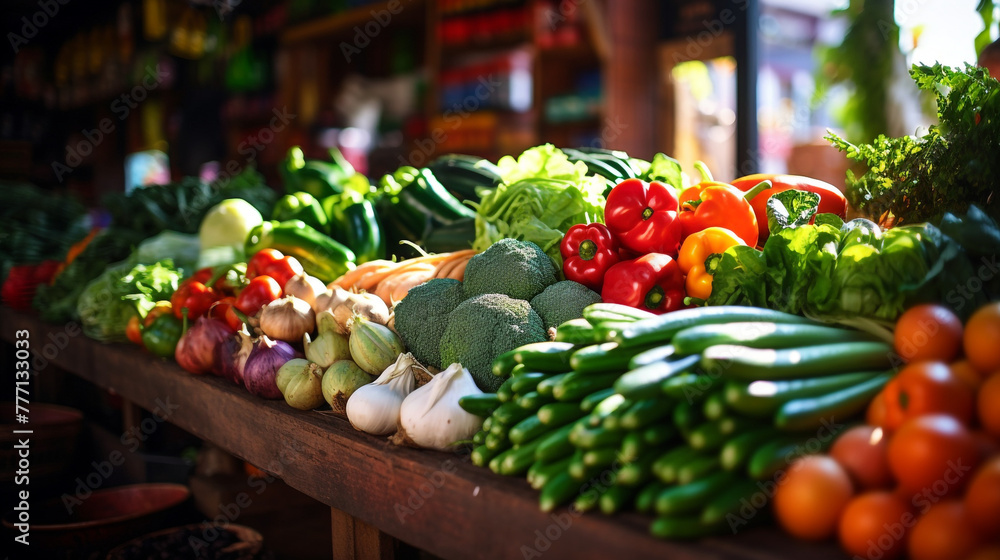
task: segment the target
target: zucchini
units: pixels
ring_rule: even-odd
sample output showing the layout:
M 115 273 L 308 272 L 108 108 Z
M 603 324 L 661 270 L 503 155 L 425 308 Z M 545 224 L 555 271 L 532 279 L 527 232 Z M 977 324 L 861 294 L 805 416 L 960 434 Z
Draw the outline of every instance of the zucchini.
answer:
M 799 324 L 816 324 L 815 322 L 800 316 L 763 308 L 740 306 L 714 306 L 685 309 L 634 322 L 617 331 L 612 339 L 623 346 L 630 347 L 653 343 L 664 343 L 671 340 L 681 330 L 698 325 L 728 323 L 744 321 L 768 321 L 776 323 Z
M 595 375 L 583 374 L 579 372 L 573 372 L 560 379 L 554 386 L 552 390 L 552 396 L 557 400 L 562 402 L 571 401 L 579 401 L 596 391 L 611 387 L 620 375 L 616 373 L 604 373 Z
M 615 383 L 615 390 L 629 398 L 649 398 L 662 393 L 661 388 L 662 383 L 682 373 L 690 371 L 699 364 L 700 357 L 696 355 L 691 355 L 672 361 L 658 361 L 629 371 L 620 377 Z
M 627 430 L 637 430 L 645 427 L 659 420 L 669 417 L 672 412 L 672 401 L 664 398 L 652 398 L 643 400 L 637 402 L 620 416 L 620 427 Z
M 655 318 L 658 316 L 655 314 L 628 306 L 619 304 L 609 303 L 595 303 L 584 308 L 582 313 L 583 317 L 593 325 L 598 325 L 603 322 L 631 322 Z
M 699 511 L 713 498 L 721 494 L 738 479 L 732 472 L 718 471 L 697 481 L 665 489 L 656 498 L 654 506 L 657 513 L 661 515 L 672 515 L 693 513 Z
M 839 342 L 873 341 L 872 335 L 861 331 L 838 328 L 814 324 L 789 324 L 770 322 L 736 322 L 732 323 L 700 325 L 688 328 L 676 333 L 671 342 L 679 354 L 697 354 L 712 346 L 722 344 L 733 344 L 756 348 L 771 348 L 776 349 L 798 347 Z
M 727 378 L 747 381 L 792 379 L 800 377 L 814 377 L 867 369 L 885 369 L 892 365 L 894 353 L 891 345 L 881 342 L 871 342 L 865 341 L 828 344 L 776 350 L 758 349 L 735 345 L 717 345 L 704 350 L 700 365 L 708 372 L 718 374 Z
M 537 417 L 542 424 L 552 429 L 568 424 L 585 416 L 586 414 L 579 406 L 574 403 L 549 403 L 540 407 L 537 413 Z
M 588 345 L 606 342 L 605 338 L 604 331 L 597 329 L 584 318 L 579 318 L 567 321 L 563 323 L 556 328 L 555 340 L 558 342 L 566 342 L 577 345 Z
M 775 416 L 775 425 L 780 429 L 788 431 L 802 431 L 819 429 L 827 420 L 834 421 L 850 418 L 864 411 L 875 396 L 894 377 L 891 372 L 874 375 L 876 376 L 854 386 L 820 396 L 797 399 L 784 403 Z
M 767 427 L 761 427 L 736 435 L 723 444 L 719 454 L 721 467 L 727 470 L 737 470 L 746 466 L 755 452 L 762 446 L 783 436 L 773 427 Z
M 567 342 L 546 341 L 524 345 L 511 351 L 515 362 L 535 371 L 550 372 L 556 373 L 566 371 L 569 367 L 569 358 L 575 351 L 577 347 Z
M 583 347 L 573 353 L 570 359 L 570 365 L 575 373 L 599 373 L 610 372 L 623 373 L 627 371 L 631 360 L 634 356 L 649 348 L 641 347 L 623 348 L 612 342 Z
M 677 352 L 673 346 L 669 344 L 656 346 L 648 350 L 638 353 L 629 361 L 629 369 L 637 369 L 643 366 L 659 362 L 666 361 L 676 356 Z
M 773 381 L 758 380 L 749 383 L 741 381 L 726 381 L 723 391 L 726 404 L 736 412 L 758 418 L 772 418 L 784 403 L 796 399 L 823 395 L 856 385 L 872 377 L 873 373 L 862 372 L 832 375 L 822 377 Z
M 501 403 L 496 393 L 483 393 L 463 396 L 459 400 L 459 404 L 462 409 L 474 415 L 485 418 L 489 417 L 492 413 Z

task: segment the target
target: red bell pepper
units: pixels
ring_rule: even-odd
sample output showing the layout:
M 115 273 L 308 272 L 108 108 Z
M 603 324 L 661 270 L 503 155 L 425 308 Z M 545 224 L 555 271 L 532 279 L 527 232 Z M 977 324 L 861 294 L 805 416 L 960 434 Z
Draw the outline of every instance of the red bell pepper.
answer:
M 660 253 L 650 253 L 633 260 L 620 262 L 611 267 L 606 273 L 602 293 L 602 300 L 609 303 L 618 303 L 660 314 L 677 310 L 682 307 L 685 295 L 684 286 L 685 278 L 676 260 L 668 255 Z
M 792 189 L 816 193 L 820 196 L 820 200 L 817 213 L 833 213 L 844 219 L 846 214 L 847 202 L 843 193 L 833 185 L 820 180 L 802 176 L 788 175 L 754 174 L 734 180 L 731 184 L 742 191 L 749 191 L 761 182 L 767 180 L 772 182 L 771 188 L 758 194 L 750 199 L 750 203 L 755 212 L 759 232 L 758 243 L 763 245 L 769 235 L 767 215 L 767 202 L 772 195 Z
M 627 179 L 614 187 L 608 196 L 605 209 L 605 221 L 609 229 L 627 249 L 641 253 L 660 253 L 676 256 L 681 239 L 681 226 L 677 219 L 679 208 L 677 195 L 672 186 L 656 181 L 649 183 L 636 179 Z
M 560 250 L 564 260 L 563 271 L 566 278 L 584 285 L 600 294 L 607 269 L 619 261 L 618 250 L 618 242 L 604 224 L 598 223 L 578 224 L 570 227 L 561 241 Z

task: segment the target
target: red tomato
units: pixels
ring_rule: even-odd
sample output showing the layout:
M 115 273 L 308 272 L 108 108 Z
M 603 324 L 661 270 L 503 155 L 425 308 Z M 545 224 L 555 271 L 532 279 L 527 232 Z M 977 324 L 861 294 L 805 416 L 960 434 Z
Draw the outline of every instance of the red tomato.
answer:
M 890 430 L 898 429 L 906 420 L 923 415 L 940 413 L 952 416 L 967 426 L 972 422 L 975 397 L 973 390 L 968 383 L 956 376 L 946 364 L 939 362 L 918 362 L 907 365 L 883 390 L 886 407 L 885 427 Z
M 894 338 L 894 346 L 897 353 L 906 361 L 913 362 L 928 360 L 950 362 L 956 357 L 961 349 L 963 334 L 963 327 L 960 319 L 949 309 L 941 305 L 924 304 L 913 307 L 902 314 L 895 325 Z
M 303 268 L 299 261 L 293 257 L 289 256 L 285 256 L 280 259 L 272 263 L 262 270 L 263 274 L 271 277 L 276 280 L 279 285 L 283 288 L 285 284 L 292 277 L 303 272 Z
M 220 294 L 212 288 L 208 287 L 200 281 L 189 281 L 186 286 L 187 290 L 183 298 L 176 301 L 172 296 L 171 301 L 175 315 L 179 318 L 183 318 L 183 313 L 186 308 L 188 317 L 190 319 L 195 319 L 204 315 L 209 309 L 213 303 L 219 299 Z M 182 291 L 179 287 L 178 292 Z
M 891 438 L 888 448 L 889 467 L 899 484 L 899 490 L 908 496 L 912 496 L 915 503 L 933 503 L 945 496 L 958 494 L 968 482 L 970 470 L 975 469 L 980 460 L 979 447 L 977 440 L 968 429 L 953 417 L 944 415 L 927 415 L 907 420 Z
M 840 465 L 830 457 L 817 455 L 803 457 L 796 461 L 792 465 L 775 492 L 773 504 L 777 519 L 785 531 L 799 538 L 814 540 L 825 539 L 835 534 L 842 510 L 853 496 L 852 484 L 848 475 Z
M 909 504 L 902 496 L 886 491 L 874 491 L 862 494 L 852 499 L 845 508 L 839 522 L 838 531 L 839 539 L 843 549 L 855 558 L 864 558 L 870 560 L 890 560 L 900 557 L 905 549 L 905 544 L 909 531 L 916 519 L 916 515 L 912 512 Z
M 247 264 L 246 275 L 246 279 L 252 279 L 260 275 L 266 274 L 264 271 L 273 263 L 285 257 L 279 250 L 267 248 L 259 251 L 251 257 Z
M 247 316 L 252 316 L 257 314 L 263 306 L 281 297 L 282 293 L 281 289 L 277 282 L 269 276 L 257 276 L 251 280 L 249 284 L 240 292 L 235 301 L 235 307 Z
M 196 271 L 187 281 L 192 282 L 200 282 L 204 284 L 208 282 L 214 275 L 213 267 L 205 267 Z
M 861 425 L 850 429 L 839 436 L 830 450 L 830 455 L 847 471 L 858 489 L 877 489 L 888 488 L 892 483 L 892 476 L 889 470 L 887 454 L 887 440 L 881 428 L 865 425 Z
M 984 537 L 1000 535 L 1000 456 L 991 459 L 981 466 L 974 474 L 968 486 L 964 500 L 965 509 L 969 514 L 970 521 Z
M 960 500 L 946 500 L 935 504 L 920 518 L 912 528 L 908 545 L 909 559 L 914 560 L 949 560 L 965 558 L 974 552 L 983 542 L 970 523 L 970 516 Z

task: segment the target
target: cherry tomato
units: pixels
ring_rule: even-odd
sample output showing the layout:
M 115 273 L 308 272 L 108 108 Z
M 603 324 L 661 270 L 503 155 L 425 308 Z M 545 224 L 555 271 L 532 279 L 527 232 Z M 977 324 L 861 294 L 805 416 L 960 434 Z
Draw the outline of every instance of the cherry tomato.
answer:
M 900 491 L 916 500 L 932 502 L 944 496 L 959 494 L 969 480 L 969 469 L 975 469 L 980 460 L 978 443 L 970 431 L 952 416 L 936 414 L 922 416 L 908 420 L 892 436 L 888 446 L 888 457 L 890 469 L 898 482 Z
M 955 358 L 960 350 L 963 336 L 963 328 L 960 319 L 947 307 L 934 304 L 924 304 L 913 307 L 902 314 L 895 325 L 894 340 L 895 351 L 905 360 L 911 362 L 930 360 L 949 362 Z
M 183 318 L 183 313 L 186 308 L 188 319 L 195 319 L 202 316 L 208 311 L 212 304 L 220 298 L 220 294 L 215 290 L 198 281 L 189 281 L 186 285 L 179 288 L 171 299 L 175 316 L 179 318 Z M 178 292 L 183 292 L 183 299 L 177 298 Z M 186 286 L 186 292 L 182 291 Z
M 213 267 L 205 267 L 198 270 L 188 279 L 185 281 L 194 282 L 200 282 L 203 284 L 207 284 L 211 279 L 214 275 Z
M 908 544 L 909 560 L 951 560 L 964 558 L 973 553 L 984 541 L 970 524 L 971 517 L 960 500 L 944 500 L 935 504 L 920 518 L 912 528 Z
M 830 454 L 847 472 L 858 489 L 877 489 L 888 488 L 892 483 L 892 476 L 889 470 L 887 455 L 887 439 L 884 435 L 882 428 L 865 425 L 861 425 L 850 429 L 839 436 L 830 449 Z
M 263 271 L 268 268 L 273 263 L 283 258 L 283 254 L 275 249 L 268 248 L 259 251 L 251 257 L 247 264 L 246 275 L 246 279 L 252 279 L 260 275 L 267 274 Z
M 977 397 L 977 411 L 979 420 L 985 431 L 995 437 L 1000 438 L 1000 374 L 988 377 L 980 388 Z
M 282 288 L 291 277 L 303 272 L 303 267 L 295 257 L 286 256 L 272 263 L 263 270 L 263 274 L 270 276 L 275 279 Z
M 885 427 L 885 422 L 887 410 L 883 389 L 871 401 L 866 412 L 866 423 L 872 426 L 881 427 Z
M 234 304 L 237 309 L 249 317 L 257 314 L 263 306 L 281 297 L 282 293 L 281 289 L 277 282 L 269 276 L 264 275 L 253 278 L 247 286 L 237 296 Z
M 911 511 L 910 505 L 902 496 L 886 491 L 872 491 L 856 496 L 847 504 L 839 521 L 838 534 L 841 545 L 846 552 L 855 558 L 864 558 L 870 560 L 891 560 L 899 557 L 903 554 L 908 533 L 916 519 L 916 515 Z
M 993 302 L 978 309 L 967 322 L 963 341 L 963 345 L 966 356 L 975 368 L 983 375 L 991 375 L 996 372 L 1000 371 L 1000 346 L 997 342 L 1000 338 L 1000 302 Z
M 227 323 L 228 326 L 235 331 L 239 331 L 244 323 L 232 312 L 236 299 L 233 295 L 219 300 L 213 304 L 208 314 L 213 318 L 219 319 Z
M 135 344 L 142 345 L 141 325 L 142 321 L 138 315 L 133 315 L 126 324 L 125 334 L 129 341 Z
M 949 367 L 954 375 L 967 383 L 975 390 L 979 388 L 985 380 L 986 376 L 981 375 L 967 359 L 949 364 Z
M 946 364 L 939 362 L 916 362 L 908 365 L 893 379 L 883 389 L 886 408 L 885 427 L 890 430 L 898 429 L 906 420 L 922 415 L 938 413 L 950 415 L 968 426 L 972 422 L 975 396 L 973 390 L 966 382 L 954 375 Z
M 985 537 L 1000 535 L 1000 456 L 991 459 L 981 466 L 973 475 L 965 494 L 964 503 L 971 522 L 980 533 Z
M 842 511 L 853 495 L 852 484 L 846 471 L 834 460 L 827 456 L 812 455 L 804 457 L 794 462 L 776 490 L 773 503 L 774 509 L 777 519 L 785 531 L 799 538 L 812 540 L 825 539 L 835 534 Z

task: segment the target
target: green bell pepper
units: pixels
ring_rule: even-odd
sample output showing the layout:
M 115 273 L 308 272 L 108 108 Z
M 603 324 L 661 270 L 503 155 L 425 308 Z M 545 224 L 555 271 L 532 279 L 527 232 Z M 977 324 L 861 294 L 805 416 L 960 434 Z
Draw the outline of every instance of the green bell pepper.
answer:
M 386 257 L 386 242 L 381 223 L 371 201 L 356 194 L 345 195 L 329 197 L 323 200 L 323 209 L 330 216 L 329 230 L 331 237 L 353 250 L 358 264 Z
M 283 195 L 277 202 L 272 213 L 272 219 L 279 221 L 300 220 L 319 231 L 327 231 L 329 220 L 320 202 L 310 194 L 305 192 Z
M 287 193 L 306 192 L 318 200 L 342 192 L 341 182 L 349 175 L 338 165 L 318 160 L 307 160 L 299 146 L 293 146 L 279 166 L 279 170 Z
M 159 357 L 170 358 L 174 356 L 176 347 L 183 333 L 183 326 L 182 321 L 169 312 L 156 317 L 150 325 L 144 328 L 141 334 L 141 339 L 144 347 L 153 354 Z
M 265 248 L 274 248 L 284 254 L 293 256 L 300 262 L 307 273 L 318 278 L 325 283 L 329 283 L 355 267 L 355 255 L 352 250 L 299 220 L 292 220 L 281 222 L 271 220 L 264 222 L 252 230 L 248 236 L 245 248 L 247 255 L 252 255 Z

